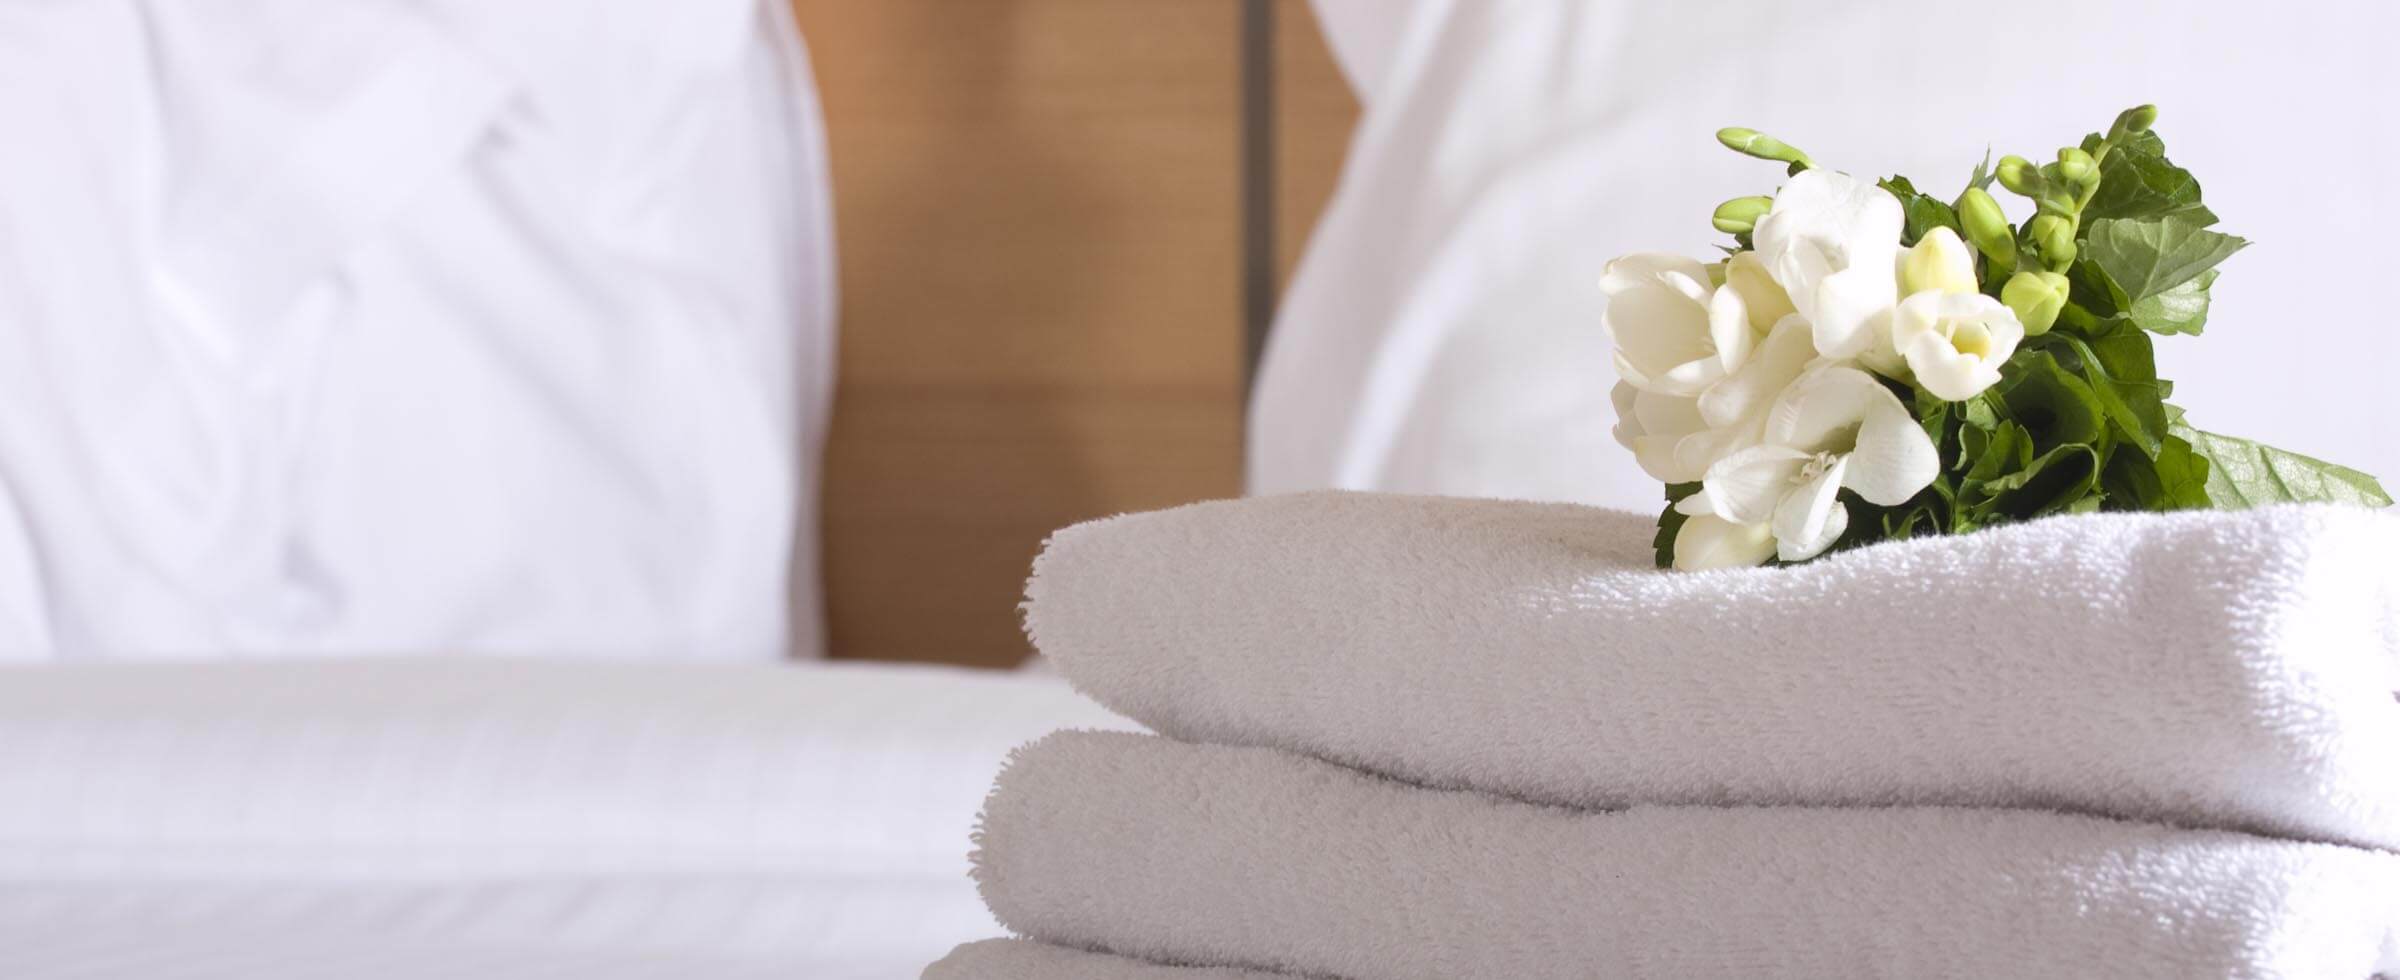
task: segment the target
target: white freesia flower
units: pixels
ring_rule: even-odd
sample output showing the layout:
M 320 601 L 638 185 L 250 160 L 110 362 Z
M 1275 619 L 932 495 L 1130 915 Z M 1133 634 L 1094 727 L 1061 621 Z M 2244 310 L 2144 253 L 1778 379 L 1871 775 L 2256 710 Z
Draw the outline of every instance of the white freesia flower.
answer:
M 1818 556 L 1847 530 L 1848 514 L 1836 493 L 1846 487 L 1871 503 L 1889 507 L 1906 501 L 1932 482 L 1940 468 L 1937 448 L 1899 400 L 1870 374 L 1851 367 L 1832 365 L 1818 368 L 1786 390 L 1769 411 L 1762 443 L 1733 453 L 1709 467 L 1700 492 L 1679 502 L 1676 509 L 1692 517 L 1712 515 L 1737 525 L 1767 525 L 1776 541 L 1776 555 L 1789 562 Z
M 1946 293 L 1974 293 L 1979 291 L 1974 264 L 1974 252 L 1956 232 L 1946 226 L 1937 226 L 1923 236 L 1904 258 L 1900 273 L 1901 292 L 1906 296 L 1928 291 Z
M 1874 353 L 1889 327 L 1889 315 L 1898 298 L 1899 241 L 1906 220 L 1898 199 L 1873 183 L 1828 170 L 1810 169 L 1792 177 L 1777 194 L 1768 214 L 1757 223 L 1753 240 L 1768 272 L 1786 292 L 1798 313 L 1812 325 L 1815 347 L 1827 358 L 1848 358 Z
M 2000 301 L 1978 293 L 1948 293 L 1928 291 L 1911 295 L 1900 304 L 1894 316 L 1893 342 L 1918 382 L 1927 391 L 1947 402 L 1971 398 L 2001 380 L 2001 365 L 2013 354 L 2026 333 L 2013 311 Z
M 1775 399 L 1816 359 L 1807 322 L 1795 315 L 1785 315 L 1734 373 L 1711 384 L 1698 398 L 1642 390 L 1621 379 L 1610 394 L 1619 420 L 1612 433 L 1620 444 L 1633 451 L 1638 464 L 1653 477 L 1670 484 L 1699 481 L 1717 460 L 1760 441 L 1768 412 Z
M 1737 256 L 1722 268 L 1727 285 L 1716 287 L 1708 267 L 1685 257 L 1643 253 L 1616 259 L 1604 270 L 1601 286 L 1610 299 L 1602 320 L 1615 348 L 1615 362 L 1621 378 L 1640 390 L 1665 395 L 1696 396 L 1714 382 L 1739 368 L 1771 326 L 1792 309 L 1789 301 L 1754 257 Z
M 1764 524 L 1738 524 L 1710 514 L 1688 516 L 1678 531 L 1672 546 L 1672 566 L 1680 570 L 1749 567 L 1761 564 L 1776 553 L 1776 544 L 1770 528 Z

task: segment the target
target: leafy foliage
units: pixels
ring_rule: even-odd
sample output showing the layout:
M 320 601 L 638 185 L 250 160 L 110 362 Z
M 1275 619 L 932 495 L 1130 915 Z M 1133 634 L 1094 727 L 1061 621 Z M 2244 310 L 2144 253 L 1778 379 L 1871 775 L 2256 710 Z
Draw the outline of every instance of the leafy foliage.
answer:
M 2068 267 L 2073 309 L 2051 333 L 2029 340 L 2003 368 L 2003 383 L 1952 412 L 1956 422 L 1930 429 L 1948 465 L 1932 496 L 1951 502 L 1941 525 L 1954 532 L 2061 512 L 2245 507 L 2267 502 L 2336 501 L 2382 506 L 2391 501 L 2374 479 L 2351 469 L 2182 425 L 2182 412 L 2166 402 L 2173 385 L 2157 377 L 2151 335 L 2200 334 L 2220 265 L 2248 242 L 2207 228 L 2217 219 L 2202 203 L 2200 183 L 2166 158 L 2164 143 L 2153 131 L 2122 136 L 2101 159 L 2099 183 L 2083 206 L 2077 258 Z M 2108 140 L 2095 134 L 2081 148 L 2090 153 Z M 1886 521 L 1900 531 L 1912 527 L 1912 517 Z M 1914 515 L 1920 506 L 1914 501 L 1893 511 Z M 1914 190 L 1897 177 L 1884 186 Z

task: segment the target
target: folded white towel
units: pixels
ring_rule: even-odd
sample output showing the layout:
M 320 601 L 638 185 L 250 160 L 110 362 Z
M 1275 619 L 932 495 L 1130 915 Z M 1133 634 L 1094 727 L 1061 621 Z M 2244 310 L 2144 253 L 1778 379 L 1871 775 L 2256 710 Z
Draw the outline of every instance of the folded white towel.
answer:
M 922 973 L 922 980 L 1284 980 L 1284 975 L 1249 970 L 1171 966 L 1017 939 L 992 939 L 963 944 Z
M 2400 519 L 2339 507 L 2060 518 L 1968 535 L 1875 546 L 1796 568 L 1677 573 L 1652 569 L 1651 517 L 1565 505 L 1324 492 L 1205 504 L 1078 525 L 1057 533 L 1036 565 L 1025 617 L 1036 644 L 1086 694 L 1170 737 L 1286 748 L 1417 782 L 1593 808 L 1637 803 L 2036 806 L 2400 849 Z
M 1127 733 L 1057 733 L 1017 753 L 986 806 L 975 875 L 1001 922 L 1031 939 L 1147 959 L 1378 980 L 1757 977 L 1804 978 L 2260 978 L 2354 980 L 2400 970 L 2400 855 L 2038 811 L 1913 808 L 1868 809 L 1650 807 L 1591 813 L 1403 785 L 1275 750 L 1189 744 Z

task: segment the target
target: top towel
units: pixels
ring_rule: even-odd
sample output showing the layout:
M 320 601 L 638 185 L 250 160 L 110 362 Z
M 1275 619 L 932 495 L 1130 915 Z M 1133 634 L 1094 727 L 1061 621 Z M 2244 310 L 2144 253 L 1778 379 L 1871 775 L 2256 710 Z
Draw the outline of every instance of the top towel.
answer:
M 1210 503 L 1090 522 L 1057 532 L 1036 563 L 1025 614 L 1034 643 L 1086 694 L 1164 734 L 1189 740 L 1280 747 L 1429 786 L 1477 789 L 1536 802 L 1599 808 L 1649 804 L 1952 805 L 2050 808 L 2400 850 L 2400 519 L 2339 506 L 2056 518 L 1978 533 L 1869 547 L 1800 567 L 1687 573 L 1652 568 L 1652 517 L 1569 505 L 1345 493 L 1315 493 Z

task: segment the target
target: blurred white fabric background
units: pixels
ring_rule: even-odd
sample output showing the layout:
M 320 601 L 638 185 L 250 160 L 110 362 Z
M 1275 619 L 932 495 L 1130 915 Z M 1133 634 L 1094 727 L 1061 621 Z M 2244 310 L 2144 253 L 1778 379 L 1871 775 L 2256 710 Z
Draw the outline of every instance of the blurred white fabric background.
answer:
M 2400 336 L 2381 312 L 2395 137 L 2385 49 L 2400 30 L 2400 7 L 2380 0 L 2314 0 L 2265 8 L 2165 2 L 2039 0 L 1979 5 L 1836 0 L 1651 3 L 1538 0 L 1314 0 L 1336 54 L 1366 106 L 1341 183 L 1285 297 L 1252 406 L 1249 488 L 1255 493 L 1330 487 L 1565 499 L 1655 511 L 1662 491 L 1609 436 L 1613 375 L 1596 282 L 1605 261 L 1633 250 L 1715 255 L 1709 212 L 1726 198 L 1773 192 L 1782 172 L 1716 145 L 1717 127 L 1753 126 L 1808 150 L 1823 165 L 1871 177 L 1905 173 L 1931 194 L 1954 195 L 1986 149 L 2042 160 L 2136 104 L 2156 102 L 2171 157 L 2198 177 L 2223 229 L 2255 243 L 2225 265 L 2204 336 L 2158 338 L 2160 369 L 2197 426 L 2344 463 L 2400 484 L 2400 415 L 2387 407 Z
M 818 649 L 813 486 L 833 367 L 831 243 L 820 125 L 806 59 L 782 2 L 597 0 L 511 2 L 101 0 L 0 6 L 0 361 L 0 658 L 273 655 L 417 651 L 766 659 Z

